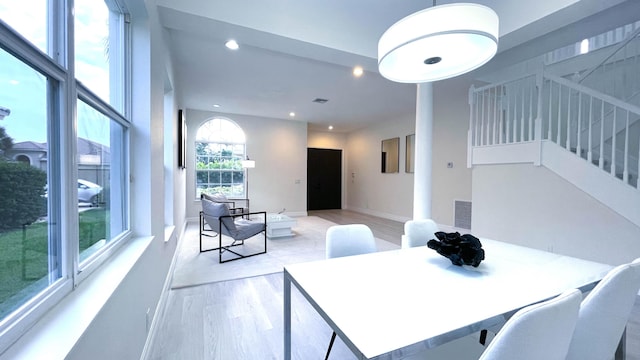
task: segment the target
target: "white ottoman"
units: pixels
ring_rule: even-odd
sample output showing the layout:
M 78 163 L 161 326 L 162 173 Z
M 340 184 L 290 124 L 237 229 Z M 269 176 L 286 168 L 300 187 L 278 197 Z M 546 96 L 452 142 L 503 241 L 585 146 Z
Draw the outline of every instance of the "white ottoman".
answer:
M 267 214 L 266 218 L 267 224 L 267 237 L 270 238 L 286 237 L 295 235 L 291 228 L 297 224 L 296 220 L 286 215 L 280 214 Z

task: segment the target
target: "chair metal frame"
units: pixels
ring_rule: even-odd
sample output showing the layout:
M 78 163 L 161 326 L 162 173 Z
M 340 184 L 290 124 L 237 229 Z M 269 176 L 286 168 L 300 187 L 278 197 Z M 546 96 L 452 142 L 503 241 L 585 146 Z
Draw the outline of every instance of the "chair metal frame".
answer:
M 241 212 L 236 214 L 222 216 L 218 217 L 218 229 L 206 229 L 207 224 L 204 220 L 204 212 L 200 210 L 199 217 L 199 237 L 200 253 L 205 252 L 218 250 L 219 254 L 219 263 L 223 263 L 267 253 L 267 229 L 266 212 L 261 212 L 245 213 Z M 246 239 L 238 240 L 228 235 L 224 235 L 222 232 L 223 223 L 222 218 L 230 218 L 234 219 L 239 217 L 246 218 L 250 217 L 252 215 L 262 215 L 265 225 L 262 231 L 264 239 L 264 246 L 262 251 L 251 253 L 247 255 L 236 252 L 231 249 L 232 247 L 244 245 Z M 218 247 L 203 249 L 202 236 L 213 237 L 218 237 Z M 223 260 L 221 255 L 227 251 L 237 256 L 234 258 Z M 223 236 L 227 236 L 234 240 L 229 245 L 224 245 L 223 247 L 222 240 Z M 215 235 L 206 232 L 215 232 Z M 253 236 L 257 236 L 260 232 L 258 232 Z

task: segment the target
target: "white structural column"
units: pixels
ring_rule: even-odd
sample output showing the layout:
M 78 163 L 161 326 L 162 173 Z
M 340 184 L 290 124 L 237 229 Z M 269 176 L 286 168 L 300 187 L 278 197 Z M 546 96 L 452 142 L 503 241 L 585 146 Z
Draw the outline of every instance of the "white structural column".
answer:
M 415 154 L 413 219 L 427 219 L 431 218 L 432 190 L 432 160 L 433 116 L 433 86 L 431 82 L 417 84 L 416 118 L 415 133 Z

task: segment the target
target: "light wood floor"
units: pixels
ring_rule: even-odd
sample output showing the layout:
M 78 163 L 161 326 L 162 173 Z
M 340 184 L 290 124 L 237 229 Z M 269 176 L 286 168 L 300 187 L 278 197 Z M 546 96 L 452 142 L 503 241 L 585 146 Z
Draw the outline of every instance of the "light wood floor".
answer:
M 283 277 L 281 273 L 222 282 L 169 291 L 165 315 L 154 338 L 148 359 L 182 359 L 197 360 L 201 359 L 242 360 L 283 359 Z M 293 358 L 302 360 L 323 359 L 331 334 L 331 329 L 293 286 L 292 297 Z M 318 216 L 339 224 L 362 223 L 369 225 L 376 237 L 399 244 L 403 228 L 402 223 L 343 210 L 310 211 L 310 215 Z M 637 300 L 628 325 L 627 334 L 627 360 L 640 360 L 640 300 Z M 332 350 L 330 360 L 356 359 L 338 337 Z

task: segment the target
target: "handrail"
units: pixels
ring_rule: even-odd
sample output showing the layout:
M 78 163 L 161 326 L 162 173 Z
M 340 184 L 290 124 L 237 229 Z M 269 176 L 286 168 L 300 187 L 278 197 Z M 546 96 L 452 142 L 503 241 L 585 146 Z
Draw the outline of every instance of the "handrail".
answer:
M 586 78 L 607 62 L 611 58 L 615 55 L 630 42 L 636 37 L 640 35 L 640 26 L 628 38 L 616 45 L 615 49 L 597 65 L 593 67 L 582 75 L 580 77 L 576 82 L 579 84 Z
M 640 114 L 640 106 L 633 105 L 614 97 L 609 95 L 577 83 L 555 75 L 545 73 L 544 77 L 576 90 L 605 101 L 617 107 L 624 109 L 624 110 Z
M 499 86 L 505 85 L 509 83 L 533 76 L 535 76 L 538 74 L 538 70 L 534 72 L 529 72 L 522 74 L 522 73 L 502 81 L 495 83 L 488 84 L 480 87 L 474 87 L 475 92 L 476 91 L 481 91 L 489 89 L 494 87 Z

